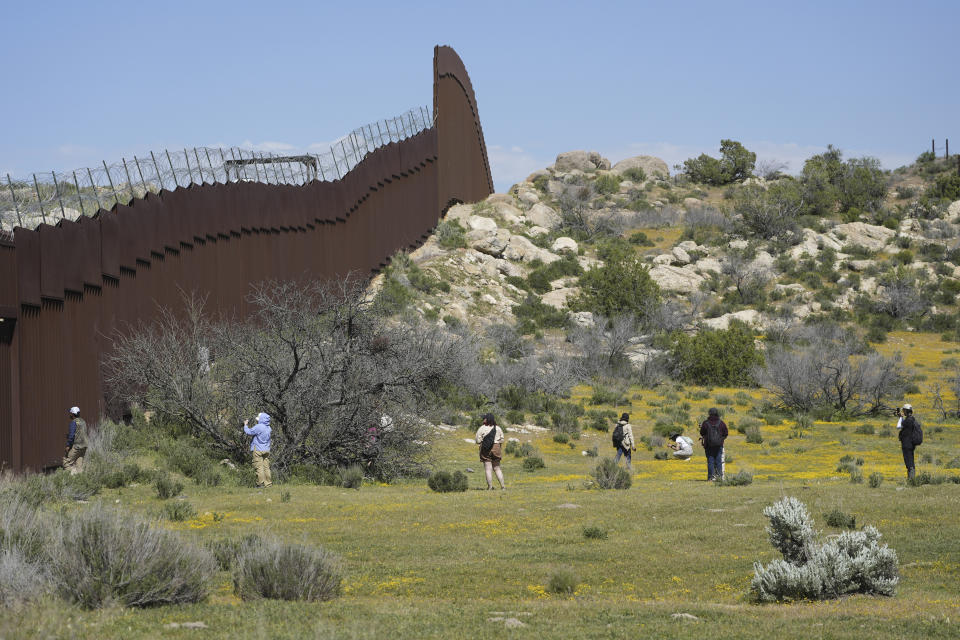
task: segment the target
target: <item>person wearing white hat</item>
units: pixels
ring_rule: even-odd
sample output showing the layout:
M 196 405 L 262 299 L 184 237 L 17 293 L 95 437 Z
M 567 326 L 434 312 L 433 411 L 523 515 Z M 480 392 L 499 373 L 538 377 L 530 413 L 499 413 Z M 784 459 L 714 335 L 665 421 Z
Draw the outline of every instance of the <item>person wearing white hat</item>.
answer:
M 86 423 L 80 416 L 80 408 L 75 406 L 70 408 L 68 412 L 71 418 L 69 425 L 64 457 L 62 463 L 64 469 L 68 470 L 73 475 L 82 472 L 84 459 L 87 448 L 87 440 Z

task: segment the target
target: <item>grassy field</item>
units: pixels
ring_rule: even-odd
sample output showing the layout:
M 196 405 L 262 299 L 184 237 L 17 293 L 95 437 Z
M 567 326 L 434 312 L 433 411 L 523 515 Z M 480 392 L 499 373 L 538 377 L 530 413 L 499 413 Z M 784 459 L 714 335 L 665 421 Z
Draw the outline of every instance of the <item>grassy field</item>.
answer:
M 906 487 L 897 439 L 880 433 L 887 420 L 816 424 L 800 438 L 792 437 L 794 423 L 761 424 L 762 444 L 749 444 L 735 431 L 728 441 L 729 473 L 744 469 L 755 475 L 749 486 L 719 487 L 705 481 L 705 462 L 699 444 L 692 461 L 658 460 L 643 445 L 635 455 L 633 485 L 628 491 L 591 491 L 584 483 L 597 459 L 581 453 L 596 445 L 603 456 L 612 452 L 608 433 L 586 430 L 573 447 L 553 442 L 549 432 L 507 434 L 533 444 L 545 458 L 546 469 L 523 472 L 520 458 L 505 457 L 506 491 L 487 492 L 470 430 L 440 433 L 434 451 L 439 469 L 474 469 L 466 493 L 436 494 L 421 480 L 351 489 L 306 485 L 279 485 L 263 490 L 229 487 L 201 488 L 186 480 L 186 499 L 198 509 L 196 519 L 162 524 L 200 542 L 257 532 L 325 547 L 342 557 L 344 594 L 328 603 L 242 602 L 234 596 L 229 573 L 222 572 L 214 595 L 205 604 L 137 610 L 117 609 L 89 612 L 52 601 L 17 612 L 0 612 L 0 637 L 413 638 L 564 637 L 583 638 L 685 637 L 696 638 L 957 638 L 960 631 L 960 484 Z M 752 605 L 747 590 L 755 562 L 768 562 L 777 556 L 766 537 L 763 508 L 786 494 L 803 499 L 825 536 L 839 532 L 825 524 L 824 514 L 836 508 L 855 516 L 857 526 L 873 524 L 899 556 L 902 580 L 896 598 L 853 596 L 830 602 Z M 688 388 L 665 391 L 630 390 L 630 405 L 607 408 L 631 412 L 636 436 L 651 435 L 651 414 L 663 405 L 690 403 L 691 421 L 701 419 L 708 406 L 719 405 L 732 423 L 742 420 L 761 394 L 754 390 Z M 918 470 L 942 476 L 960 475 L 949 463 L 960 456 L 960 422 L 937 422 L 920 394 L 911 397 L 925 426 L 925 443 L 918 451 Z M 939 373 L 941 359 L 957 346 L 912 334 L 896 334 L 883 349 L 914 343 L 907 362 L 923 362 L 932 382 Z M 151 485 L 103 491 L 93 499 L 149 515 L 162 508 Z M 879 487 L 853 483 L 836 465 L 844 454 L 863 459 L 863 478 L 878 471 L 885 479 Z M 560 596 L 547 590 L 552 574 L 565 569 L 577 576 L 575 594 Z M 586 539 L 584 527 L 597 527 L 607 534 L 606 539 Z M 184 622 L 204 622 L 206 629 L 168 628 Z M 856 433 L 863 424 L 873 424 L 876 434 Z M 575 400 L 589 395 L 589 389 L 576 389 Z M 675 619 L 672 614 L 690 614 L 698 619 Z

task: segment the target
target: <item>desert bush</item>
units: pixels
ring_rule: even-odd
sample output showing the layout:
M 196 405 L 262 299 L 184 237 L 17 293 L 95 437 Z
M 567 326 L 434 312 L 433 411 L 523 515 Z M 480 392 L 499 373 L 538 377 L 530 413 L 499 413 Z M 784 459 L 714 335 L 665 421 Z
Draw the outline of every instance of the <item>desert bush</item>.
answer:
M 599 454 L 597 445 L 594 445 L 594 446 L 587 450 L 586 449 L 586 454 L 588 457 L 592 457 L 596 458 Z
M 585 526 L 582 533 L 584 538 L 589 539 L 608 539 L 608 532 L 599 526 Z
M 465 230 L 456 219 L 443 219 L 437 226 L 435 233 L 438 243 L 442 248 L 449 249 L 453 249 L 466 247 Z
M 644 170 L 640 167 L 630 167 L 621 173 L 622 177 L 639 185 L 645 181 L 647 177 Z
M 871 488 L 876 488 L 880 487 L 883 481 L 883 475 L 878 472 L 873 472 L 869 477 L 868 483 Z
M 172 521 L 183 521 L 192 518 L 197 514 L 196 510 L 191 503 L 184 501 L 177 501 L 173 502 L 168 502 L 163 505 L 163 516 Z
M 762 424 L 761 421 L 751 417 L 746 417 L 738 422 L 735 427 L 735 431 L 745 434 L 748 429 L 759 429 Z M 733 428 L 729 421 L 727 426 Z
M 570 440 L 570 436 L 566 433 L 557 433 L 553 435 L 552 439 L 555 443 L 562 444 L 567 444 Z
M 234 565 L 233 580 L 236 594 L 243 600 L 251 600 L 260 598 L 290 600 L 323 601 L 332 599 L 341 593 L 341 577 L 338 560 L 330 553 L 322 549 L 270 540 L 258 540 L 244 546 L 237 555 Z
M 594 183 L 594 187 L 598 193 L 606 195 L 616 193 L 619 189 L 622 178 L 618 175 L 610 173 L 598 176 Z
M 745 470 L 741 470 L 735 474 L 727 474 L 717 479 L 715 482 L 717 486 L 743 486 L 752 484 L 753 479 L 753 475 L 749 472 Z M 730 462 L 729 458 L 725 461 Z
M 629 242 L 636 245 L 641 246 L 654 246 L 655 243 L 649 239 L 646 233 L 641 231 L 637 231 L 632 234 L 629 238 Z
M 872 424 L 863 424 L 855 427 L 854 433 L 864 435 L 875 435 L 875 429 Z
M 48 548 L 51 572 L 58 591 L 63 598 L 84 608 L 93 609 L 112 604 L 140 607 L 197 602 L 206 598 L 216 571 L 215 559 L 208 551 L 193 547 L 173 532 L 153 527 L 139 518 L 110 511 L 99 506 L 92 507 L 63 517 Z
M 560 595 L 571 595 L 575 593 L 578 582 L 578 577 L 571 569 L 557 569 L 551 576 L 548 582 L 547 591 Z
M 825 522 L 830 526 L 837 528 L 855 529 L 856 525 L 856 518 L 853 514 L 848 514 L 837 508 L 834 509 L 824 514 Z
M 430 475 L 427 482 L 430 489 L 436 492 L 462 492 L 468 490 L 468 480 L 466 475 L 459 470 L 452 473 L 444 471 L 438 471 Z
M 358 465 L 345 466 L 338 469 L 339 479 L 339 486 L 346 488 L 350 488 L 359 490 L 362 485 L 364 477 L 364 472 L 362 467 Z
M 746 442 L 753 444 L 761 444 L 763 441 L 763 437 L 760 431 L 759 427 L 752 427 L 745 430 Z
M 744 180 L 752 174 L 756 163 L 756 154 L 744 148 L 741 143 L 731 140 L 721 140 L 720 148 L 721 158 L 717 159 L 703 153 L 698 157 L 685 160 L 683 164 L 685 174 L 691 181 L 704 184 L 717 185 L 723 185 Z
M 632 247 L 627 243 L 627 249 L 614 251 L 602 266 L 589 270 L 579 278 L 580 295 L 568 302 L 570 309 L 576 311 L 588 311 L 610 318 L 630 314 L 641 320 L 645 319 L 657 305 L 661 297 L 660 288 L 649 275 L 649 268 L 632 251 Z
M 50 577 L 47 571 L 41 563 L 29 561 L 23 553 L 16 549 L 7 548 L 0 551 L 0 607 L 7 608 L 16 608 L 25 604 L 38 600 L 52 589 Z
M 669 459 L 669 454 L 665 451 L 658 451 L 654 453 L 654 459 L 657 460 L 665 460 Z
M 770 521 L 767 531 L 771 542 L 783 555 L 783 559 L 774 561 L 765 566 L 755 562 L 751 590 L 754 598 L 761 602 L 829 599 L 852 593 L 893 595 L 899 581 L 897 556 L 895 552 L 879 542 L 881 535 L 874 527 L 868 526 L 859 531 L 846 531 L 825 543 L 818 544 L 812 520 L 802 502 L 792 497 L 786 497 L 763 511 Z
M 261 540 L 260 536 L 256 534 L 248 534 L 241 537 L 225 538 L 207 541 L 204 546 L 211 552 L 215 559 L 219 568 L 222 570 L 228 571 L 232 569 L 236 559 L 247 546 L 259 544 Z
M 591 473 L 597 487 L 601 489 L 629 489 L 632 483 L 632 479 L 629 472 L 622 468 L 611 458 L 603 458 L 595 467 Z
M 540 469 L 545 468 L 545 464 L 543 458 L 538 455 L 530 455 L 523 458 L 522 468 L 525 471 L 531 472 Z
M 504 415 L 506 422 L 510 424 L 522 424 L 525 419 L 525 415 L 523 411 L 519 410 L 508 410 Z
M 679 331 L 674 334 L 670 351 L 676 375 L 679 379 L 696 384 L 707 385 L 723 385 L 736 386 L 753 384 L 753 369 L 763 363 L 763 357 L 754 344 L 754 338 L 751 331 L 741 323 L 733 322 L 728 330 L 704 330 L 691 337 Z
M 162 500 L 166 500 L 179 495 L 183 490 L 183 484 L 173 480 L 166 473 L 158 475 L 154 484 L 158 498 Z
M 210 487 L 219 486 L 223 480 L 223 475 L 220 470 L 214 464 L 207 464 L 193 474 L 193 480 L 198 485 Z
M 47 538 L 47 532 L 37 507 L 22 496 L 12 492 L 5 492 L 0 497 L 0 551 L 7 552 L 15 552 L 27 562 L 36 562 L 42 558 Z

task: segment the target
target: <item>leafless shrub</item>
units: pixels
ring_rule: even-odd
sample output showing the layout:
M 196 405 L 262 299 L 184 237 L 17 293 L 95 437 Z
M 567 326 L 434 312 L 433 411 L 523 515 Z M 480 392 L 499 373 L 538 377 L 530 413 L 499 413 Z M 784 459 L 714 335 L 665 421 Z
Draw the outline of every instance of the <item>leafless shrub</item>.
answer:
M 749 304 L 754 302 L 763 294 L 764 288 L 772 276 L 768 268 L 756 264 L 750 255 L 739 251 L 731 250 L 724 259 L 722 266 L 722 273 L 727 276 L 735 287 L 742 304 Z
M 638 324 L 637 318 L 629 313 L 609 319 L 596 315 L 593 326 L 573 328 L 569 334 L 570 341 L 579 348 L 582 354 L 585 373 L 589 375 L 612 376 L 621 376 L 629 374 L 631 366 L 626 352 L 631 343 L 631 339 L 636 335 Z
M 0 550 L 0 606 L 8 608 L 15 608 L 38 599 L 51 590 L 49 575 L 42 565 L 36 562 L 31 562 L 19 551 L 15 549 Z
M 724 213 L 712 207 L 695 207 L 685 213 L 683 217 L 683 222 L 685 226 L 695 229 L 698 228 L 716 228 L 724 232 L 729 232 L 733 230 L 733 223 Z
M 896 318 L 903 318 L 924 312 L 927 308 L 927 302 L 921 291 L 919 275 L 911 269 L 903 267 L 898 267 L 880 279 L 883 290 L 877 303 L 880 310 Z
M 789 167 L 789 163 L 772 158 L 758 161 L 755 166 L 754 175 L 761 177 L 767 180 L 772 180 L 781 177 L 784 171 Z
M 771 188 L 767 189 L 755 186 L 745 187 L 739 191 L 736 203 L 736 211 L 742 218 L 744 224 L 749 232 L 765 239 L 783 238 L 794 231 L 803 203 L 791 190 L 778 187 L 776 182 Z
M 243 418 L 264 410 L 273 417 L 272 462 L 280 473 L 291 463 L 307 462 L 330 468 L 360 464 L 378 477 L 388 477 L 403 468 L 418 470 L 425 425 L 412 417 L 431 404 L 441 383 L 464 377 L 474 355 L 471 342 L 433 327 L 387 320 L 376 312 L 357 281 L 347 279 L 321 285 L 269 282 L 257 287 L 249 298 L 255 311 L 246 322 L 211 324 L 202 312 L 202 301 L 189 297 L 182 319 L 169 310 L 162 310 L 159 324 L 137 329 L 117 339 L 115 354 L 108 362 L 109 380 L 128 400 L 187 424 L 216 451 L 242 459 L 248 444 L 239 426 Z M 392 417 L 372 441 L 369 428 L 380 427 L 385 415 Z
M 886 357 L 876 353 L 864 354 L 862 343 L 852 332 L 830 327 L 807 327 L 796 332 L 796 342 L 773 346 L 767 350 L 765 366 L 759 369 L 757 374 L 762 384 L 786 407 L 796 411 L 830 410 L 853 416 L 876 412 L 884 408 L 888 399 L 899 395 L 905 386 L 906 376 L 900 356 Z

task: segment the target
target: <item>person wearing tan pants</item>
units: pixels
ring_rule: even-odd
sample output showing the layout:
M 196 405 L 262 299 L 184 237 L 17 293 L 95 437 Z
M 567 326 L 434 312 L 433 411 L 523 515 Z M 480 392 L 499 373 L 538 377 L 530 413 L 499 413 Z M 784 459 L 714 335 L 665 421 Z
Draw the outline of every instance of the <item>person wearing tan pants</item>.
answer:
M 85 422 L 80 416 L 80 409 L 75 406 L 68 411 L 71 417 L 62 465 L 64 469 L 69 471 L 72 476 L 83 471 L 83 467 L 84 457 L 87 449 L 86 426 Z
M 251 447 L 253 465 L 257 475 L 257 487 L 268 487 L 272 485 L 269 458 L 271 435 L 270 416 L 262 411 L 257 417 L 257 423 L 252 428 L 248 426 L 249 421 L 245 419 L 243 427 L 246 434 L 253 436 Z

